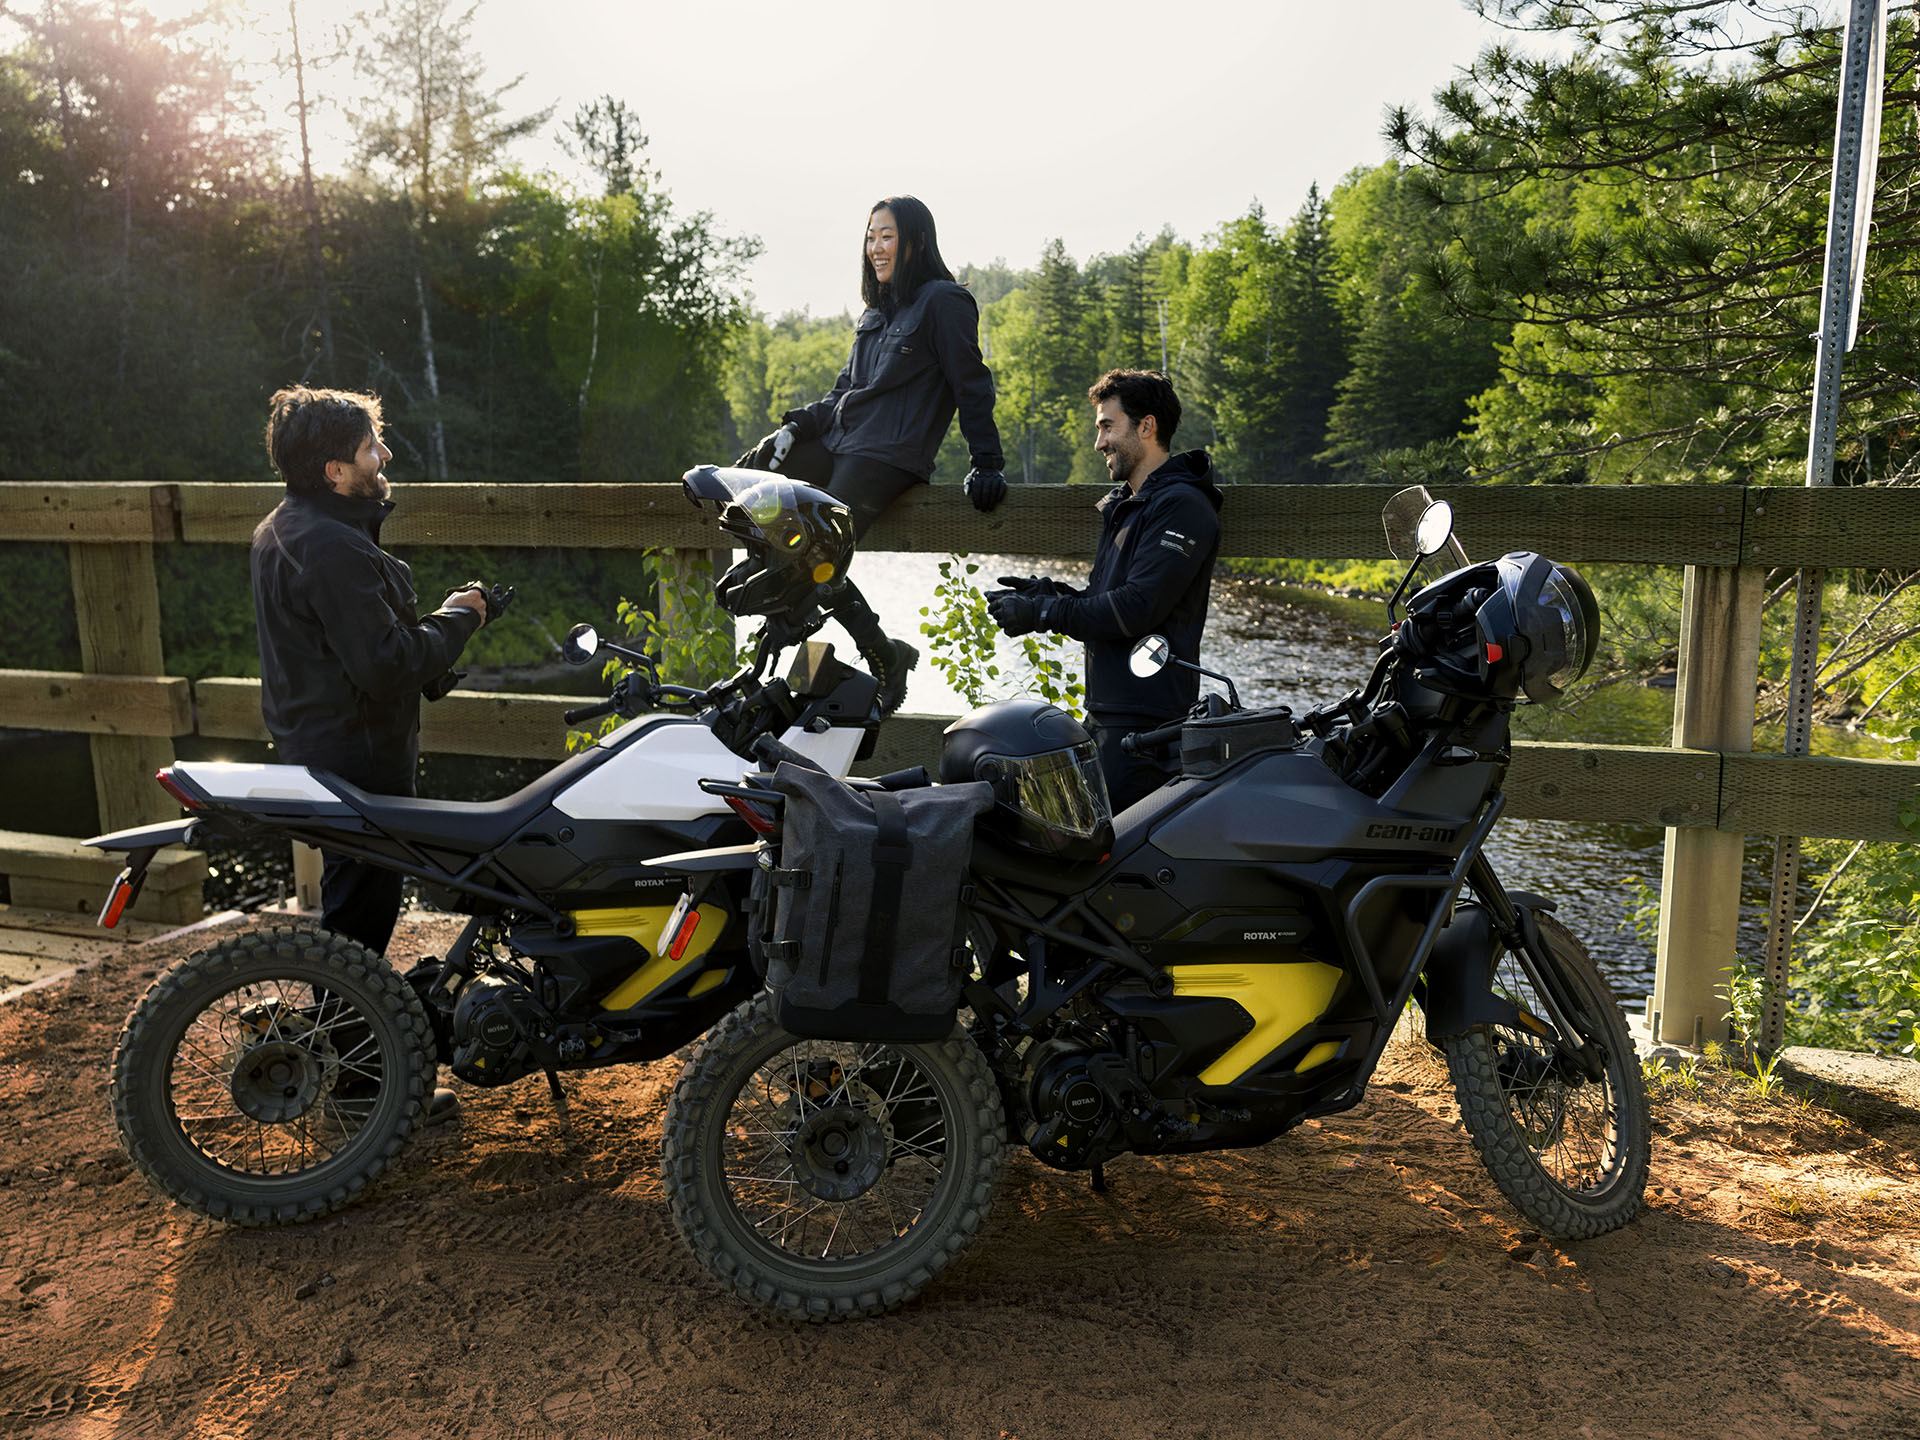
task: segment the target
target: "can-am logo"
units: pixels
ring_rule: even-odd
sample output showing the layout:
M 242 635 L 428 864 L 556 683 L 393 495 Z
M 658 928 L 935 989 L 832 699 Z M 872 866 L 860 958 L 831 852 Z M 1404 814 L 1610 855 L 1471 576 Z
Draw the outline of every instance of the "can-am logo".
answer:
M 1422 842 L 1444 842 L 1452 840 L 1458 834 L 1459 826 L 1417 826 L 1403 823 L 1381 822 L 1369 825 L 1365 832 L 1366 838 Z

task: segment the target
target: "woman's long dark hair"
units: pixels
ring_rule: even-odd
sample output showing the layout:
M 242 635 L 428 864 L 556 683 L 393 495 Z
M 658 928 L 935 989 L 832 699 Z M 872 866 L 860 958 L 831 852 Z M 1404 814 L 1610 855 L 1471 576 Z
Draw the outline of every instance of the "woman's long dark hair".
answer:
M 950 281 L 954 278 L 938 251 L 934 218 L 925 204 L 909 194 L 881 199 L 870 208 L 869 218 L 882 207 L 892 211 L 898 233 L 894 278 L 884 285 L 878 280 L 867 253 L 864 235 L 861 253 L 861 297 L 866 306 L 891 312 L 910 301 L 924 283 L 934 279 Z

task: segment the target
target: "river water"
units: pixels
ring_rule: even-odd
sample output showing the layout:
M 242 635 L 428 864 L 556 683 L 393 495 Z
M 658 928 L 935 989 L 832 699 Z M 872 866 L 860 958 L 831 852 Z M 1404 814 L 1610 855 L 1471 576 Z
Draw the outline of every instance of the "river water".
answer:
M 1297 712 L 1336 697 L 1365 679 L 1384 619 L 1381 604 L 1323 595 L 1260 579 L 1222 574 L 1216 580 L 1201 660 L 1207 667 L 1234 676 L 1245 704 L 1290 704 Z M 1653 954 L 1631 924 L 1641 884 L 1657 888 L 1664 832 L 1656 828 L 1507 819 L 1489 842 L 1492 857 L 1508 886 L 1554 896 L 1561 916 L 1583 938 L 1628 1001 L 1651 991 Z M 78 835 L 93 833 L 94 817 L 86 737 L 0 732 L 0 828 Z M 1671 692 L 1622 684 L 1602 691 L 1573 714 L 1523 710 L 1516 728 L 1528 735 L 1600 742 L 1665 743 L 1671 724 Z M 942 556 L 887 553 L 860 557 L 855 575 L 891 635 L 911 637 L 926 650 L 920 610 L 934 604 Z M 540 774 L 540 762 L 429 755 L 422 764 L 422 794 L 481 800 L 507 794 Z M 285 892 L 290 868 L 282 846 L 251 855 L 214 853 L 207 900 L 215 908 L 272 900 Z M 912 712 L 955 715 L 969 706 L 925 658 L 913 679 L 905 709 Z M 1748 854 L 1745 945 L 1750 954 L 1758 947 L 1771 850 L 1753 844 Z M 1085 564 L 979 557 L 975 583 L 988 584 L 998 575 L 1042 570 L 1065 579 L 1084 579 Z M 265 746 L 187 737 L 175 742 L 181 758 L 267 759 Z M 998 656 L 1005 675 L 1020 670 L 1017 647 L 1003 640 Z M 823 633 L 851 651 L 835 626 Z M 1064 652 L 1078 671 L 1077 645 Z

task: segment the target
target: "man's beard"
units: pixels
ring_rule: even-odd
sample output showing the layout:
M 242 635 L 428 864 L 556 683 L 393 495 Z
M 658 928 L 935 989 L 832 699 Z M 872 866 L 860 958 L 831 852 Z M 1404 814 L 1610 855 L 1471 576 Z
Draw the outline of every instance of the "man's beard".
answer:
M 1115 484 L 1126 484 L 1130 482 L 1142 458 L 1138 450 L 1124 450 L 1116 447 L 1110 454 L 1111 462 L 1110 472 Z
M 348 497 L 384 500 L 390 496 L 390 484 L 377 468 L 371 474 L 357 469 L 346 491 Z

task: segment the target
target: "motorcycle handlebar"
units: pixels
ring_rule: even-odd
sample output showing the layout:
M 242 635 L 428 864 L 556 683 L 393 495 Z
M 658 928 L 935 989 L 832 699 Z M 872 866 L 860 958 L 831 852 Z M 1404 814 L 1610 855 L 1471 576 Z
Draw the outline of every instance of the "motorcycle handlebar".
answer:
M 572 726 L 613 713 L 619 707 L 616 699 L 610 699 L 605 701 L 569 710 L 563 712 L 563 720 L 567 725 Z
M 1144 750 L 1163 748 L 1178 740 L 1185 723 L 1183 719 L 1152 730 L 1133 733 L 1122 738 L 1120 744 L 1122 751 L 1127 754 L 1137 754 Z

